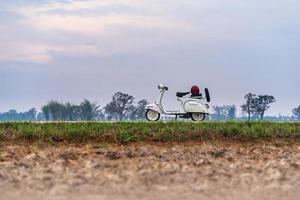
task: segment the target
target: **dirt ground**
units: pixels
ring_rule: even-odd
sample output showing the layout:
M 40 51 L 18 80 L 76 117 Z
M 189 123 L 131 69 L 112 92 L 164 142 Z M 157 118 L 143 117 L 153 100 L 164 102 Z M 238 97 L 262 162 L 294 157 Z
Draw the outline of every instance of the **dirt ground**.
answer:
M 121 199 L 147 200 L 154 199 L 251 199 L 300 199 L 300 140 L 292 144 L 286 141 L 259 142 L 219 141 L 217 142 L 196 142 L 174 143 L 137 143 L 126 145 L 119 145 L 99 143 L 72 144 L 62 143 L 54 145 L 42 143 L 8 142 L 1 142 L 0 149 L 0 200 L 15 199 Z

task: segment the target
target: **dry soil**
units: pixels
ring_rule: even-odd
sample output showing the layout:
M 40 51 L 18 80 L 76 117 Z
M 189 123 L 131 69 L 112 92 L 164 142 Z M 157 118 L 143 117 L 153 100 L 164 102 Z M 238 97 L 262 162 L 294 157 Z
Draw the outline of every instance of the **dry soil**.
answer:
M 85 143 L 62 143 L 54 144 L 19 142 L 1 142 L 0 149 L 0 199 L 6 200 L 14 199 L 117 199 L 149 200 L 154 199 L 241 199 L 300 199 L 300 140 L 292 143 L 285 141 L 258 141 L 254 142 L 228 141 L 210 142 L 160 143 L 137 143 L 122 145 L 89 142 Z

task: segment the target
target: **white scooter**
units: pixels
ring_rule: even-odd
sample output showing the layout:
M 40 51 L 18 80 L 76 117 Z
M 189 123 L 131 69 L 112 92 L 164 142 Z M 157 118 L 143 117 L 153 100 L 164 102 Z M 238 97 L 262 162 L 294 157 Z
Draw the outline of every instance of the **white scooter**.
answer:
M 181 103 L 181 107 L 180 110 L 174 111 L 166 111 L 162 105 L 162 99 L 164 94 L 168 89 L 169 88 L 159 83 L 158 88 L 160 92 L 160 95 L 158 99 L 155 103 L 150 104 L 146 106 L 146 119 L 149 121 L 156 121 L 160 119 L 160 115 L 163 114 L 170 115 L 174 115 L 176 120 L 177 120 L 178 116 L 181 118 L 190 118 L 194 121 L 203 121 L 209 113 L 209 105 L 204 103 L 203 101 L 205 98 L 203 98 L 201 93 L 199 93 L 199 89 L 196 85 L 192 87 L 196 87 L 196 95 L 195 93 L 188 96 L 191 92 L 177 92 L 176 97 L 177 95 L 177 100 Z M 209 91 L 206 87 L 205 92 L 206 101 L 210 103 L 210 98 Z

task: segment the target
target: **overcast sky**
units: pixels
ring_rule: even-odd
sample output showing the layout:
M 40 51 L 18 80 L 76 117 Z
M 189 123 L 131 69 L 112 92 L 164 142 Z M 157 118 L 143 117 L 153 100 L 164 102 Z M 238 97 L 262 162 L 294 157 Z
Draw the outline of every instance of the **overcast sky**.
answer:
M 97 101 L 102 107 L 110 100 L 113 92 L 120 91 L 132 94 L 137 100 L 145 98 L 153 102 L 158 95 L 157 84 L 164 83 L 170 88 L 165 100 L 165 107 L 176 108 L 175 91 L 188 91 L 193 84 L 210 88 L 214 105 L 231 104 L 240 105 L 246 92 L 275 95 L 277 101 L 267 114 L 271 115 L 286 114 L 290 115 L 292 108 L 300 104 L 300 0 L 142 0 L 89 0 L 81 1 L 13 0 L 0 2 L 0 113 L 11 108 L 23 111 L 33 107 L 39 107 L 51 99 L 78 103 L 84 98 Z

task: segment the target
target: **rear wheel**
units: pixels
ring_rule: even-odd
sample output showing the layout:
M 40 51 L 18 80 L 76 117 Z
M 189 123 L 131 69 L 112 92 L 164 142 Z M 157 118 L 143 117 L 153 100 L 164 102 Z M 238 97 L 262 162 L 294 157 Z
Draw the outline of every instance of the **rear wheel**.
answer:
M 204 121 L 206 116 L 205 115 L 204 113 L 192 113 L 191 115 L 191 119 L 194 121 Z
M 160 116 L 160 113 L 156 111 L 149 109 L 148 111 L 147 109 L 145 116 L 146 114 L 146 119 L 149 121 L 155 121 L 159 120 Z

